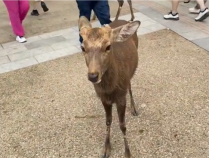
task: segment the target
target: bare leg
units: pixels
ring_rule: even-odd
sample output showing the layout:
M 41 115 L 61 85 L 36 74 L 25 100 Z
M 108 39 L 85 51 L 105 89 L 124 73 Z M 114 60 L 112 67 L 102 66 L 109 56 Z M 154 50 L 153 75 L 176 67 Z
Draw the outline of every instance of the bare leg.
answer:
M 131 21 L 133 21 L 135 17 L 134 16 L 132 5 L 132 1 L 131 0 L 127 0 L 127 1 L 129 4 L 130 9 L 131 13 Z
M 125 95 L 122 99 L 121 97 L 116 104 L 117 106 L 118 117 L 119 117 L 120 128 L 123 134 L 125 149 L 125 157 L 127 158 L 131 158 L 131 155 L 128 143 L 126 136 L 126 131 L 125 118 L 126 104 L 126 100 Z
M 177 13 L 177 9 L 179 4 L 179 0 L 172 0 L 172 12 L 173 14 Z
M 124 0 L 118 0 L 119 7 L 117 12 L 115 20 L 118 20 L 118 18 L 120 14 L 121 9 L 124 3 Z
M 137 116 L 138 114 L 135 107 L 135 103 L 133 97 L 131 87 L 131 82 L 129 85 L 129 91 L 131 103 L 131 112 L 133 116 Z
M 201 10 L 204 10 L 206 8 L 205 4 L 203 0 L 196 0 L 199 5 Z
M 33 1 L 32 4 L 33 10 L 37 10 L 37 1 Z
M 197 5 L 195 7 L 196 9 L 200 9 L 200 6 L 197 2 Z M 206 1 L 208 0 L 204 0 L 204 3 L 208 2 Z
M 107 131 L 106 135 L 105 144 L 105 149 L 104 153 L 103 158 L 109 158 L 111 152 L 110 137 L 110 131 L 112 120 L 112 105 L 111 105 L 104 103 L 103 104 L 106 114 L 106 124 L 107 128 L 106 133 Z

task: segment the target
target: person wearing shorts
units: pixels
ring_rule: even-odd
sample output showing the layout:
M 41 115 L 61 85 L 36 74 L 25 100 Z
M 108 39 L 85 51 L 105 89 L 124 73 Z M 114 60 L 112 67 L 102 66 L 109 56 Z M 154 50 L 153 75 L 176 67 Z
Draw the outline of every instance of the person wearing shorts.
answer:
M 195 19 L 195 21 L 202 21 L 206 19 L 209 15 L 209 11 L 207 7 L 205 5 L 204 0 L 196 0 L 200 8 L 198 14 L 198 15 Z M 169 20 L 179 20 L 179 16 L 177 10 L 180 0 L 172 0 L 172 10 L 166 15 L 164 15 L 164 19 Z
M 49 10 L 45 2 L 43 1 L 45 0 L 34 0 L 33 3 L 33 9 L 31 13 L 32 16 L 39 16 L 39 13 L 37 9 L 37 3 L 41 2 L 41 6 L 44 12 L 47 12 Z

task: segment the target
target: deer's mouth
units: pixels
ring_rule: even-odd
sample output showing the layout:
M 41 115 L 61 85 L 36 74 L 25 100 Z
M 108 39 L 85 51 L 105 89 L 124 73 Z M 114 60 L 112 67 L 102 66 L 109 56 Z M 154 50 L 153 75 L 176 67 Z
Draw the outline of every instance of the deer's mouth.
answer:
M 88 80 L 94 84 L 99 84 L 101 81 L 101 79 L 93 80 L 90 79 Z
M 101 81 L 101 79 L 98 80 L 98 81 L 93 84 L 99 84 Z

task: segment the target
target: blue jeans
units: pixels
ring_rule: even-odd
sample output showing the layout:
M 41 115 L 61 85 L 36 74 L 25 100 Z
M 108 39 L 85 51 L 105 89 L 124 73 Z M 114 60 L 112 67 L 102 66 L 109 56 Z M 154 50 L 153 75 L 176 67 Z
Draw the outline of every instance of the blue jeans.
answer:
M 76 0 L 79 11 L 79 17 L 81 16 L 85 16 L 90 22 L 91 14 L 92 10 L 93 10 L 97 17 L 100 22 L 101 25 L 107 24 L 111 23 L 110 16 L 110 11 L 109 7 L 108 0 L 97 0 L 99 1 L 93 0 L 94 1 L 86 0 Z M 79 41 L 82 43 L 83 40 L 79 33 Z

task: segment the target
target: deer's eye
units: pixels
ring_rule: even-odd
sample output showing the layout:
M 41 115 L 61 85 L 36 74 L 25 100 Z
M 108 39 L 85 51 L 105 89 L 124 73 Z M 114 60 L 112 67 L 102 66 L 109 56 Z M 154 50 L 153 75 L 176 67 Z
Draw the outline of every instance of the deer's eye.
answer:
M 85 48 L 82 46 L 81 45 L 81 49 L 84 53 L 85 52 Z
M 111 47 L 111 45 L 109 45 L 106 47 L 106 51 L 110 51 Z

